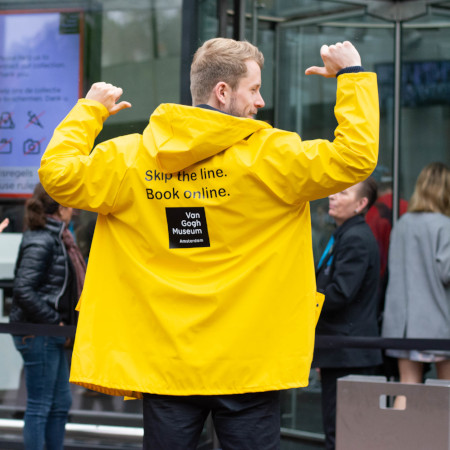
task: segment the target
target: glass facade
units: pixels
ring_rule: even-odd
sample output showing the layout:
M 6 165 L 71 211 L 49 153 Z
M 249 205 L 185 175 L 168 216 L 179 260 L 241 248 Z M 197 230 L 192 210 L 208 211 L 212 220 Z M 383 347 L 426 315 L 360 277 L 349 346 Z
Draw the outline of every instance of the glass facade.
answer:
M 142 132 L 153 109 L 162 102 L 186 102 L 189 97 L 186 68 L 196 47 L 206 40 L 219 35 L 230 37 L 241 36 L 258 45 L 265 55 L 262 92 L 266 106 L 257 117 L 278 127 L 299 133 L 302 139 L 332 138 L 336 123 L 333 112 L 335 97 L 335 81 L 303 75 L 307 67 L 320 64 L 319 50 L 322 45 L 350 39 L 361 53 L 364 68 L 378 74 L 381 118 L 380 127 L 380 154 L 375 176 L 384 190 L 393 192 L 395 222 L 400 199 L 408 199 L 412 193 L 416 178 L 423 166 L 433 161 L 450 162 L 450 1 L 396 2 L 396 8 L 391 7 L 394 2 L 362 1 L 274 0 L 261 2 L 256 0 L 237 1 L 225 0 L 135 0 L 128 2 L 115 0 L 45 1 L 0 1 L 0 220 L 8 216 L 12 223 L 1 238 L 2 248 L 16 248 L 14 242 L 23 230 L 23 207 L 27 195 L 7 190 L 11 174 L 18 166 L 37 171 L 37 163 L 13 162 L 13 143 L 27 141 L 29 129 L 40 131 L 36 121 L 40 118 L 43 125 L 47 116 L 38 116 L 55 104 L 59 122 L 67 112 L 69 107 L 62 101 L 42 108 L 38 100 L 17 100 L 24 102 L 31 101 L 29 121 L 20 133 L 12 134 L 11 122 L 17 123 L 19 113 L 10 105 L 13 92 L 22 95 L 17 89 L 60 89 L 61 79 L 56 71 L 43 72 L 33 81 L 20 80 L 18 58 L 32 58 L 46 54 L 51 56 L 59 41 L 42 35 L 42 26 L 33 31 L 32 22 L 53 13 L 67 19 L 69 32 L 79 36 L 78 75 L 72 82 L 82 97 L 94 81 L 104 81 L 123 87 L 123 99 L 132 102 L 132 108 L 110 118 L 98 138 L 98 142 L 124 134 Z M 322 448 L 320 386 L 316 372 L 312 370 L 309 388 L 284 392 L 282 417 L 283 449 Z M 0 334 L 0 360 L 9 362 L 8 369 L 0 372 L 0 417 L 20 416 L 20 409 L 23 405 L 23 388 L 20 384 L 21 367 L 7 334 Z M 126 402 L 82 395 L 74 407 L 76 412 L 97 410 L 131 417 L 140 413 L 138 402 Z M 314 251 L 315 259 L 319 257 L 334 227 L 327 214 L 327 199 L 311 203 Z M 87 259 L 96 215 L 78 210 L 72 224 L 78 243 Z M 1 311 L 0 320 L 7 323 L 10 300 L 10 278 L 2 275 L 0 295 Z M 13 35 L 21 35 L 20 48 L 9 44 Z M 31 137 L 34 142 L 40 142 L 43 150 L 51 132 L 45 138 Z M 82 420 L 98 424 L 99 417 L 87 415 Z M 11 255 L 5 262 L 9 274 L 14 260 Z M 68 58 L 53 63 L 68 65 L 74 61 Z M 16 27 L 12 19 L 26 21 L 20 28 Z M 37 151 L 37 144 L 31 143 L 28 154 Z M 54 77 L 50 86 L 45 76 Z M 41 51 L 45 43 L 51 50 Z
M 291 24 L 287 22 L 280 25 L 278 49 L 279 61 L 277 79 L 277 104 L 276 115 L 278 127 L 298 132 L 303 139 L 311 139 L 324 138 L 332 140 L 336 122 L 333 109 L 335 102 L 336 84 L 318 77 L 304 75 L 305 68 L 320 64 L 318 51 L 323 43 L 332 43 L 347 40 L 353 42 L 362 56 L 363 64 L 366 70 L 376 71 L 377 64 L 382 63 L 393 68 L 393 26 L 359 12 L 350 12 L 338 19 L 321 16 L 313 25 L 309 19 L 306 23 L 296 21 Z M 316 261 L 320 256 L 334 227 L 327 214 L 328 199 L 314 201 L 311 205 L 314 253 Z M 381 111 L 380 132 L 380 151 L 379 164 L 392 174 L 392 103 L 387 100 Z M 387 98 L 393 100 L 393 79 L 386 81 L 384 89 Z M 377 48 L 383 48 L 384 52 L 376 52 Z
M 401 112 L 400 127 L 400 153 L 399 176 L 400 195 L 407 198 L 411 195 L 415 182 L 420 171 L 425 165 L 433 161 L 440 161 L 450 164 L 450 46 L 446 44 L 450 37 L 450 17 L 445 9 L 434 9 L 430 8 L 426 15 L 405 23 L 402 30 L 402 40 L 401 51 L 402 69 L 400 103 Z

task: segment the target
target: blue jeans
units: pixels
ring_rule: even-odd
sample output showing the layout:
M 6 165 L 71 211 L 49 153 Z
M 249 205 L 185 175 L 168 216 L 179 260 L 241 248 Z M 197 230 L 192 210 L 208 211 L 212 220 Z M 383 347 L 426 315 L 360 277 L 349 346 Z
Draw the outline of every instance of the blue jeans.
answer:
M 45 442 L 46 450 L 62 450 L 66 423 L 72 400 L 69 382 L 69 372 L 68 363 L 64 349 L 65 337 L 43 336 L 13 336 L 14 343 L 17 349 L 21 354 L 24 362 L 25 379 L 27 391 L 27 403 L 24 421 L 23 437 L 26 450 L 42 450 Z
M 222 450 L 278 450 L 280 446 L 280 391 L 275 391 L 232 395 L 190 396 L 175 396 L 148 394 L 144 394 L 143 406 L 144 420 L 144 450 L 195 450 L 199 441 L 202 429 L 207 416 L 211 412 L 214 425 Z

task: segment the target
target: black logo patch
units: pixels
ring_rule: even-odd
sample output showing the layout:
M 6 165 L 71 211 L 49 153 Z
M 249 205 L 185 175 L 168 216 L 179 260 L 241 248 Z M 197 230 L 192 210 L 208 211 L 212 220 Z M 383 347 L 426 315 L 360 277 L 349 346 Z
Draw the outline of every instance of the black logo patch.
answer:
M 168 226 L 169 238 L 169 248 L 181 248 L 204 247 L 209 247 L 210 243 L 204 207 L 166 207 L 166 214 Z

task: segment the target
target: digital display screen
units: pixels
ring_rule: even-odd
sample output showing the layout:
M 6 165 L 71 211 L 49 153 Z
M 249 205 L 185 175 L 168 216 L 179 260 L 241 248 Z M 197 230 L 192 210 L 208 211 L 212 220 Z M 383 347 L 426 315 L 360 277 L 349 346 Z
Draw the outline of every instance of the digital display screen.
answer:
M 35 185 L 39 180 L 37 172 L 42 155 L 52 136 L 54 130 L 80 97 L 82 85 L 82 32 L 82 11 L 65 11 L 49 12 L 34 11 L 30 12 L 0 13 L 0 197 L 27 197 L 32 193 Z
M 420 61 L 418 62 L 404 62 L 401 66 L 401 105 L 404 107 L 414 107 L 438 105 L 450 105 L 450 61 Z M 382 104 L 390 98 L 393 99 L 394 87 L 394 65 L 390 63 L 375 64 L 375 71 L 377 75 L 379 88 L 380 100 Z

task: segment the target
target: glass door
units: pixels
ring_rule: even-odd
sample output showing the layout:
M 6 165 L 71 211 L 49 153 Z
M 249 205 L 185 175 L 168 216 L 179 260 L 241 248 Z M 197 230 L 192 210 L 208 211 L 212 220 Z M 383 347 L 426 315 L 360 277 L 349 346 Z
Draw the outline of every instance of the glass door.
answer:
M 380 105 L 381 109 L 380 138 L 380 153 L 378 166 L 374 176 L 380 181 L 392 180 L 394 89 L 394 24 L 370 16 L 359 9 L 343 13 L 323 15 L 318 18 L 282 23 L 277 28 L 277 58 L 275 122 L 278 127 L 299 133 L 303 140 L 323 138 L 333 140 L 336 123 L 334 112 L 336 93 L 336 81 L 318 76 L 307 76 L 303 73 L 308 66 L 321 65 L 320 48 L 324 43 L 328 45 L 348 40 L 353 43 L 361 55 L 363 65 L 366 70 L 380 73 Z M 319 257 L 333 228 L 326 213 L 328 203 L 326 199 L 311 203 L 315 260 Z
M 347 7 L 343 10 L 334 10 L 311 17 L 295 20 L 286 20 L 276 25 L 277 42 L 275 58 L 275 126 L 299 133 L 303 140 L 323 138 L 333 140 L 336 123 L 334 108 L 336 96 L 336 80 L 315 76 L 308 76 L 304 74 L 306 68 L 313 65 L 322 65 L 320 49 L 323 44 L 328 45 L 348 40 L 353 43 L 361 55 L 363 67 L 367 70 L 383 74 L 380 86 L 380 153 L 378 166 L 374 175 L 379 183 L 384 183 L 387 189 L 392 189 L 393 171 L 394 116 L 394 81 L 395 27 L 392 22 L 376 18 L 367 14 L 364 8 L 356 6 L 352 8 Z M 313 369 L 310 373 L 310 383 L 307 388 L 290 390 L 283 393 L 282 420 L 282 435 L 297 443 L 284 444 L 285 448 L 311 449 L 320 447 L 323 436 L 320 400 L 321 396 L 319 374 Z M 311 213 L 314 257 L 317 262 L 334 228 L 334 223 L 328 216 L 328 199 L 311 202 Z

